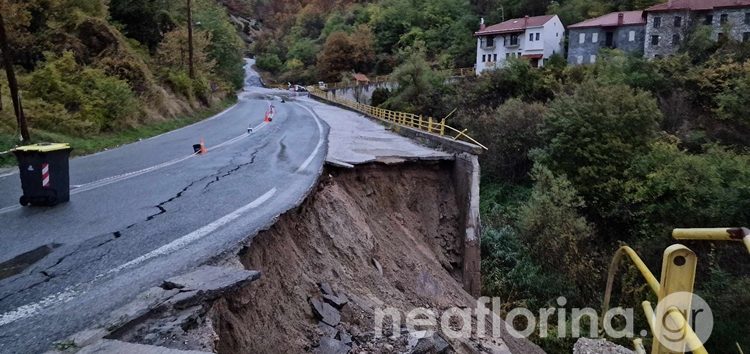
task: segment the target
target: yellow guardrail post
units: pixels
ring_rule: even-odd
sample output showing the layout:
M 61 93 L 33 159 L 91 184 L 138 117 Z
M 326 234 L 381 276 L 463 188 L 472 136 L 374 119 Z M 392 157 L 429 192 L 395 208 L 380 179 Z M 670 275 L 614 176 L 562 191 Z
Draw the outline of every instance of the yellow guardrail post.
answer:
M 705 228 L 683 229 L 674 229 L 672 234 L 675 239 L 680 240 L 693 240 L 716 241 L 731 241 L 742 242 L 750 254 L 750 229 L 742 227 L 743 228 Z
M 664 252 L 659 293 L 658 294 L 657 320 L 653 333 L 655 338 L 663 338 L 663 340 L 655 340 L 652 346 L 652 354 L 672 353 L 676 348 L 682 348 L 679 352 L 684 352 L 686 347 L 690 344 L 690 350 L 694 352 L 697 348 L 694 340 L 686 340 L 689 336 L 687 329 L 689 325 L 687 319 L 689 315 L 693 298 L 693 291 L 697 261 L 695 253 L 687 247 L 678 244 L 668 247 Z M 677 338 L 672 338 L 669 334 L 674 335 L 677 330 L 681 335 Z M 675 310 L 682 315 L 675 316 L 671 313 Z M 671 343 L 663 343 L 668 340 Z

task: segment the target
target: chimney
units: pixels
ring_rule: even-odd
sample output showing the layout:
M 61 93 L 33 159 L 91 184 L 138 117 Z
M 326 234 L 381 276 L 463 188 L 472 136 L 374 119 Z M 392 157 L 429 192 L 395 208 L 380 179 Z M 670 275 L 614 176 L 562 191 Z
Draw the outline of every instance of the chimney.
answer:
M 618 26 L 622 26 L 624 22 L 624 13 L 619 13 L 618 16 Z
M 480 31 L 484 30 L 486 27 L 485 23 L 485 19 L 482 17 L 480 21 Z
M 528 25 L 529 15 L 526 15 L 524 19 L 524 28 L 528 27 Z

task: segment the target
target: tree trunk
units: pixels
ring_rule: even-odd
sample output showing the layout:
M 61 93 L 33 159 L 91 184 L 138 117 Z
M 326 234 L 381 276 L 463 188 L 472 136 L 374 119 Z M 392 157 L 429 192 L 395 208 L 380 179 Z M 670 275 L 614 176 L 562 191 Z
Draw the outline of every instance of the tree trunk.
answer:
M 8 82 L 14 109 L 23 143 L 29 141 L 30 137 L 20 100 L 18 85 L 13 66 L 12 55 L 7 40 L 2 13 L 0 13 L 0 49 L 2 53 L 3 62 L 5 67 Z
M 4 106 L 3 108 L 2 92 L 2 85 L 0 82 L 0 111 L 3 111 Z
M 192 11 L 191 0 L 187 0 L 187 10 L 188 32 L 188 45 L 189 57 L 188 61 L 189 69 L 189 75 L 191 79 L 195 79 L 194 58 L 193 35 L 193 28 Z

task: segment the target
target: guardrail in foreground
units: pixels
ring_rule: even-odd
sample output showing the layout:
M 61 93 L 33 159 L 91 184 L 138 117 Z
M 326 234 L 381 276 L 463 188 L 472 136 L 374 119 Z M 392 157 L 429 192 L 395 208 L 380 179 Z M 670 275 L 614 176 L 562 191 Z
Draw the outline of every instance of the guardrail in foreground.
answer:
M 702 341 L 694 331 L 685 315 L 691 314 L 692 297 L 697 263 L 697 255 L 684 245 L 677 244 L 666 248 L 663 258 L 661 278 L 659 282 L 635 251 L 627 246 L 620 247 L 614 256 L 609 269 L 602 314 L 608 313 L 616 269 L 624 255 L 627 256 L 639 271 L 652 291 L 658 297 L 657 314 L 649 301 L 643 301 L 642 305 L 648 324 L 655 339 L 652 344 L 652 354 L 664 354 L 689 351 L 696 354 L 707 354 Z M 750 228 L 715 228 L 711 229 L 673 229 L 673 238 L 680 240 L 728 241 L 742 241 L 750 253 Z M 671 334 L 679 333 L 678 342 L 667 342 L 658 340 L 657 336 L 664 336 L 667 331 Z M 635 338 L 633 342 L 636 353 L 645 354 L 646 351 L 641 338 Z M 675 346 L 683 348 L 675 351 Z
M 459 130 L 446 124 L 446 118 L 439 120 L 434 118 L 410 113 L 389 110 L 335 97 L 329 98 L 325 92 L 317 88 L 312 87 L 308 87 L 310 94 L 319 98 L 345 106 L 362 113 L 383 121 L 406 127 L 413 128 L 433 134 L 449 137 L 454 140 L 467 142 L 478 146 L 486 150 L 487 148 L 467 134 L 468 129 Z

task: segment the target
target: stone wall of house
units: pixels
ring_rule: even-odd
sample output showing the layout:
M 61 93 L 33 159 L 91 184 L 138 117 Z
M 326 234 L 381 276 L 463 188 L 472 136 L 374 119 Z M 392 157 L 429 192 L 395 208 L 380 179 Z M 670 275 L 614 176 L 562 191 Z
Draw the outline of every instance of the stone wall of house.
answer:
M 595 61 L 600 49 L 606 47 L 606 34 L 608 31 L 596 26 L 595 28 L 578 28 L 570 29 L 568 56 L 568 63 L 573 65 L 578 64 L 590 64 Z M 616 48 L 628 53 L 634 53 L 643 54 L 644 48 L 645 26 L 639 25 L 630 25 L 615 28 L 612 32 L 614 32 L 613 45 Z M 586 35 L 584 43 L 580 43 L 579 35 L 582 33 Z M 593 33 L 598 33 L 598 39 L 596 43 L 592 41 Z M 634 40 L 630 42 L 630 32 L 634 30 Z
M 644 51 L 645 35 L 646 27 L 643 25 L 631 25 L 629 26 L 623 26 L 618 28 L 615 32 L 615 44 L 618 49 L 628 53 L 636 53 L 642 55 Z M 630 32 L 634 30 L 634 40 L 630 42 Z
M 599 50 L 602 46 L 602 32 L 600 28 L 597 27 L 593 28 L 569 29 L 568 63 L 572 65 L 581 64 L 592 64 L 591 55 L 598 55 Z M 592 42 L 592 37 L 594 33 L 597 33 L 599 37 L 596 43 Z M 580 43 L 580 35 L 585 33 L 585 39 L 584 43 Z
M 647 23 L 645 39 L 645 57 L 650 58 L 668 56 L 676 53 L 691 30 L 700 25 L 705 25 L 706 15 L 712 15 L 713 19 L 710 25 L 712 29 L 712 39 L 718 40 L 719 35 L 725 33 L 735 40 L 743 41 L 746 32 L 750 37 L 750 23 L 746 23 L 746 13 L 750 13 L 750 8 L 741 8 L 737 9 L 722 9 L 706 12 L 693 12 L 681 11 L 649 13 L 647 17 Z M 661 28 L 654 28 L 654 20 L 657 16 L 661 18 Z M 682 23 L 680 27 L 675 26 L 675 16 L 682 16 Z M 659 44 L 655 46 L 652 42 L 654 36 L 659 36 Z M 723 14 L 727 15 L 727 23 L 722 23 L 721 18 Z M 679 36 L 679 41 L 675 42 L 675 35 Z
M 685 39 L 688 29 L 695 21 L 689 12 L 685 11 L 675 11 L 671 12 L 666 12 L 648 13 L 647 19 L 644 52 L 645 58 L 652 58 L 668 56 L 676 53 L 680 46 L 680 42 Z M 680 27 L 675 26 L 675 17 L 678 16 L 682 18 Z M 661 19 L 661 24 L 658 28 L 654 26 L 657 17 Z M 679 36 L 679 41 L 674 41 L 674 35 Z M 658 43 L 653 42 L 656 35 L 658 38 Z

